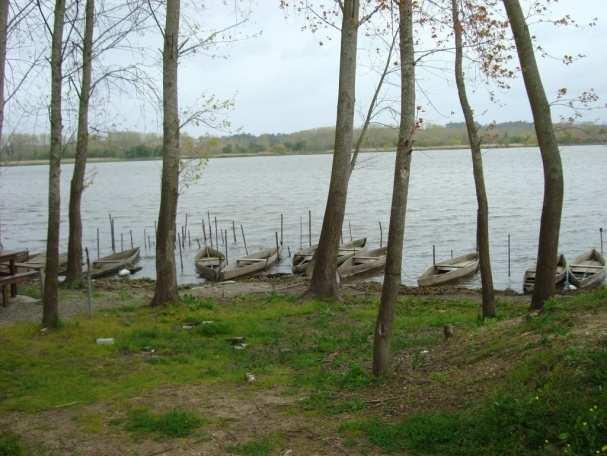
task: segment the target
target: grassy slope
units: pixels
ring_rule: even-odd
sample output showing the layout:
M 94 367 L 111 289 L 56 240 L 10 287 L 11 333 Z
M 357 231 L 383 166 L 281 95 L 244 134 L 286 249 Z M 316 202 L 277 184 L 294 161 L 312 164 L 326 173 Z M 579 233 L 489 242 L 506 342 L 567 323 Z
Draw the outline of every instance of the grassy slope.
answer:
M 268 423 L 265 434 L 247 433 L 241 421 L 221 450 L 233 454 L 267 454 L 298 445 L 281 424 L 300 416 L 323 437 L 337 440 L 351 455 L 373 452 L 424 454 L 593 454 L 607 451 L 607 317 L 607 290 L 592 293 L 550 302 L 544 315 L 527 317 L 525 304 L 506 301 L 500 303 L 500 319 L 483 324 L 477 321 L 477 304 L 466 299 L 402 298 L 398 304 L 394 346 L 396 373 L 381 382 L 369 377 L 370 347 L 377 302 L 375 297 L 349 297 L 343 303 L 303 302 L 289 296 L 246 296 L 222 303 L 187 297 L 182 305 L 159 310 L 135 307 L 139 298 L 124 299 L 123 308 L 65 322 L 60 330 L 46 334 L 31 324 L 5 326 L 0 333 L 0 421 L 10 428 L 15 415 L 22 421 L 46 413 L 57 417 L 67 407 L 77 432 L 107 439 L 130 433 L 135 443 L 148 439 L 180 437 L 184 446 L 200 443 L 187 437 L 198 428 L 211 433 L 230 426 L 221 410 L 200 411 L 192 402 L 166 399 L 168 411 L 153 399 L 156 391 L 191 397 L 191 387 L 220 394 L 268 397 L 273 393 L 294 399 L 286 408 L 268 408 L 264 420 Z M 45 442 L 14 429 L 25 447 L 44 449 Z M 0 437 L 0 454 L 20 454 L 8 446 L 15 446 L 15 436 Z M 236 351 L 226 339 L 236 336 L 246 336 L 247 348 Z M 455 324 L 455 337 L 444 342 L 442 325 Z M 116 344 L 108 347 L 94 344 L 97 337 L 115 337 Z M 254 373 L 256 383 L 246 384 L 245 373 Z M 91 407 L 104 412 L 91 418 Z M 334 454 L 321 446 L 319 454 Z

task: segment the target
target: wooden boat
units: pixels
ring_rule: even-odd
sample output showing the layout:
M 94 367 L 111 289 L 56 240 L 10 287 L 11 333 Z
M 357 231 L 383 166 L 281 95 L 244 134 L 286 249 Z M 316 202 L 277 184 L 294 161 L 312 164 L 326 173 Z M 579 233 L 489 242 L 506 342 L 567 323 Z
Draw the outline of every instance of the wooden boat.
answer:
M 338 273 L 341 280 L 346 280 L 359 276 L 369 276 L 375 273 L 380 273 L 382 272 L 386 262 L 387 247 L 380 248 L 371 250 L 363 249 L 354 254 L 353 256 L 342 263 L 338 268 Z
M 219 280 L 221 271 L 225 265 L 225 257 L 223 253 L 213 248 L 207 246 L 198 252 L 195 258 L 195 267 L 198 274 L 202 277 L 208 280 L 215 281 Z
M 268 268 L 279 260 L 279 249 L 275 248 L 267 248 L 236 260 L 221 270 L 218 280 L 225 281 L 258 273 Z
M 46 268 L 46 252 L 39 252 L 31 255 L 25 260 L 18 263 L 16 267 L 30 270 L 40 270 Z M 61 275 L 67 273 L 67 261 L 68 257 L 67 253 L 60 253 L 59 258 L 59 266 L 58 273 Z
M 293 254 L 293 264 L 292 269 L 293 273 L 305 273 L 309 265 L 312 261 L 318 245 L 315 245 L 310 247 L 304 248 L 299 250 Z M 354 250 L 353 254 L 358 249 L 363 248 L 366 243 L 366 238 L 361 238 L 341 245 L 339 256 L 342 252 L 346 254 L 348 250 Z M 338 257 L 338 265 L 345 260 Z
M 569 267 L 569 281 L 579 289 L 585 289 L 597 287 L 601 285 L 605 279 L 606 275 L 605 264 L 605 258 L 596 249 L 592 249 L 577 257 Z
M 437 263 L 426 270 L 418 279 L 418 286 L 423 287 L 436 286 L 461 279 L 473 274 L 478 270 L 479 264 L 479 257 L 477 252 L 474 252 Z
M 555 275 L 555 285 L 560 286 L 565 280 L 567 272 L 567 266 L 566 261 L 564 255 L 560 254 L 557 260 L 557 267 Z M 524 273 L 523 290 L 526 295 L 533 292 L 535 283 L 536 273 L 536 265 L 534 265 Z
M 120 252 L 115 253 L 92 262 L 91 267 L 91 278 L 97 278 L 109 276 L 116 274 L 123 269 L 127 269 L 131 271 L 135 269 L 135 264 L 139 258 L 140 250 L 138 246 L 137 248 L 130 249 Z

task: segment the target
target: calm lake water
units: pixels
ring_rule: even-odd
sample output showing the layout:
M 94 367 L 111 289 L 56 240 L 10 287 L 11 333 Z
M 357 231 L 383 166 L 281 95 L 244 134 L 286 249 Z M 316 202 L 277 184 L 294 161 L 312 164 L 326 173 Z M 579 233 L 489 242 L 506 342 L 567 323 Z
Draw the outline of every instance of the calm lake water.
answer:
M 192 246 L 185 245 L 183 273 L 178 266 L 179 282 L 185 283 L 202 281 L 195 276 L 193 260 L 201 233 L 201 220 L 209 211 L 212 219 L 217 218 L 219 227 L 228 230 L 230 259 L 245 254 L 239 229 L 234 244 L 231 221 L 243 225 L 249 250 L 275 244 L 274 233 L 280 230 L 280 214 L 284 213 L 284 242 L 293 251 L 300 246 L 300 218 L 303 222 L 303 244 L 308 244 L 308 210 L 312 211 L 312 243 L 317 242 L 326 200 L 331 164 L 331 155 L 256 157 L 210 159 L 199 180 L 181 189 L 178 224 L 183 226 L 187 212 Z M 438 260 L 467 252 L 475 248 L 476 203 L 470 155 L 468 150 L 418 151 L 414 153 L 406 231 L 403 281 L 410 285 L 432 261 L 432 246 L 436 245 Z M 483 152 L 490 209 L 490 230 L 494 278 L 497 287 L 520 289 L 523 272 L 535 260 L 543 189 L 543 176 L 539 151 L 535 148 L 519 149 L 494 149 Z M 84 242 L 96 259 L 96 229 L 100 229 L 102 256 L 111 252 L 108 213 L 115 218 L 118 248 L 122 232 L 125 248 L 130 246 L 130 229 L 136 245 L 142 246 L 142 271 L 135 275 L 154 277 L 154 249 L 144 249 L 144 231 L 151 236 L 159 205 L 161 161 L 92 163 L 86 173 L 90 182 L 83 199 Z M 607 225 L 607 206 L 605 202 L 605 177 L 607 173 L 607 146 L 562 147 L 566 189 L 560 249 L 570 260 L 589 247 L 600 247 L 599 227 Z M 0 216 L 4 247 L 10 249 L 44 250 L 46 237 L 48 166 L 25 166 L 0 169 Z M 353 238 L 367 236 L 369 246 L 380 245 L 380 221 L 386 241 L 393 175 L 394 153 L 361 154 L 359 167 L 352 176 L 343 233 L 345 241 L 350 238 L 350 225 Z M 62 166 L 62 251 L 67 247 L 67 198 L 73 166 Z M 511 233 L 511 278 L 507 277 L 507 233 Z M 290 258 L 284 258 L 278 270 L 290 271 Z M 480 285 L 477 277 L 467 283 L 471 286 Z

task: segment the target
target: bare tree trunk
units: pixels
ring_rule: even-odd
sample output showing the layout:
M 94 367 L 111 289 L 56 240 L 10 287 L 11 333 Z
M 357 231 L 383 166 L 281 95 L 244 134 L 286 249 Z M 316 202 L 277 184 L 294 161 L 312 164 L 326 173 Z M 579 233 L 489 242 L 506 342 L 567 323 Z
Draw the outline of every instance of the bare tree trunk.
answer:
M 494 317 L 496 313 L 490 254 L 488 211 L 488 203 L 484 180 L 481 144 L 472 109 L 467 96 L 463 67 L 463 50 L 462 27 L 459 17 L 459 0 L 452 0 L 452 10 L 456 52 L 455 65 L 455 76 L 458 93 L 466 124 L 471 150 L 478 208 L 477 219 L 477 247 L 479 252 L 482 288 L 482 318 L 488 318 Z
M 58 327 L 58 274 L 60 223 L 60 182 L 62 142 L 62 49 L 65 9 L 65 0 L 55 0 L 51 56 L 51 94 L 50 115 L 51 137 L 49 167 L 48 224 L 46 258 L 43 305 L 43 315 L 42 322 L 45 327 Z
M 74 284 L 80 283 L 82 278 L 82 233 L 81 202 L 84 184 L 88 151 L 88 115 L 91 90 L 93 37 L 94 25 L 95 0 L 87 0 L 85 11 L 85 28 L 83 40 L 82 67 L 82 77 L 79 101 L 78 129 L 74 170 L 71 182 L 69 206 L 69 228 L 67 273 L 66 282 Z
M 178 55 L 180 0 L 168 0 L 166 8 L 166 21 L 164 35 L 163 66 L 163 163 L 160 206 L 156 237 L 156 283 L 155 292 L 151 305 L 156 306 L 163 305 L 178 300 L 175 257 L 176 217 L 178 198 L 179 159 L 179 128 L 177 76 L 178 72 Z
M 503 0 L 514 37 L 525 84 L 533 115 L 536 134 L 542 158 L 544 173 L 544 197 L 539 238 L 536 278 L 532 300 L 532 309 L 543 309 L 544 303 L 548 298 L 554 294 L 556 265 L 557 261 L 564 186 L 561 158 L 552 122 L 550 106 L 544 90 L 534 54 L 533 44 L 519 0 Z
M 355 102 L 355 92 L 357 41 L 359 14 L 359 0 L 343 0 L 343 16 L 341 34 L 340 68 L 339 73 L 339 88 L 334 152 L 330 185 L 320 238 L 317 250 L 314 268 L 309 291 L 310 294 L 325 298 L 332 298 L 337 295 L 336 262 L 346 204 L 348 183 L 350 172 L 350 159 L 352 151 Z
M 375 331 L 373 361 L 373 373 L 377 376 L 385 375 L 389 370 L 391 358 L 391 352 L 390 347 L 392 335 L 395 306 L 401 282 L 402 259 L 412 148 L 415 129 L 415 71 L 413 31 L 413 0 L 401 0 L 399 4 L 400 24 L 401 99 L 401 114 L 398 145 L 396 155 L 393 190 L 384 281 Z
M 349 177 L 350 177 L 355 168 L 360 151 L 367 131 L 372 119 L 378 99 L 386 77 L 390 71 L 393 53 L 399 34 L 397 30 L 393 37 L 382 73 L 376 87 L 366 115 L 364 123 L 356 143 L 352 156 L 350 164 Z
M 8 28 L 7 26 L 8 22 L 9 0 L 0 2 L 0 159 L 1 161 L 2 149 L 2 137 L 4 117 L 5 96 L 4 92 L 6 57 L 7 48 Z M 2 240 L 2 231 L 1 220 L 0 222 L 0 251 L 3 247 Z

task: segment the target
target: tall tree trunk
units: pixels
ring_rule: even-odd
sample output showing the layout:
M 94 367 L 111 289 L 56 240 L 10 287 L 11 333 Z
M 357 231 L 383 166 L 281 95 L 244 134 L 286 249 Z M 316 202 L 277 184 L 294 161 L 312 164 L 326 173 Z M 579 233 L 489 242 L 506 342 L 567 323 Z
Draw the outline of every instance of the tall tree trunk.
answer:
M 156 237 L 156 282 L 155 293 L 151 303 L 154 307 L 178 300 L 175 258 L 176 219 L 178 197 L 179 161 L 179 128 L 177 76 L 178 72 L 178 55 L 180 0 L 168 0 L 166 8 L 166 19 L 164 39 L 163 64 L 163 164 L 161 190 L 161 198 Z
M 336 267 L 337 256 L 346 204 L 348 183 L 350 172 L 350 159 L 352 151 L 355 102 L 356 61 L 359 12 L 359 0 L 343 0 L 343 16 L 341 34 L 340 68 L 339 73 L 339 88 L 334 152 L 330 185 L 320 238 L 317 250 L 314 268 L 309 291 L 313 295 L 325 298 L 335 297 L 337 293 Z
M 87 0 L 85 11 L 85 30 L 83 40 L 82 67 L 82 78 L 80 91 L 78 125 L 76 152 L 74 169 L 70 187 L 69 216 L 68 260 L 66 282 L 74 284 L 80 283 L 82 277 L 82 234 L 81 201 L 84 188 L 84 182 L 88 149 L 88 120 L 89 104 L 91 92 L 92 60 L 95 2 L 94 0 Z
M 398 144 L 396 154 L 392 201 L 388 239 L 388 246 L 383 287 L 375 331 L 373 361 L 373 373 L 377 376 L 385 375 L 389 370 L 391 358 L 391 352 L 390 347 L 392 335 L 395 306 L 401 282 L 402 258 L 412 150 L 415 130 L 415 65 L 413 31 L 413 0 L 401 0 L 399 4 L 400 24 L 401 99 L 401 113 Z
M 489 239 L 488 204 L 483 172 L 483 164 L 481 150 L 481 144 L 472 109 L 468 100 L 463 69 L 463 49 L 462 28 L 459 16 L 459 0 L 452 0 L 452 10 L 456 52 L 455 65 L 455 75 L 457 88 L 461 106 L 465 119 L 471 151 L 478 208 L 477 219 L 477 247 L 479 252 L 482 287 L 482 318 L 495 317 L 495 301 L 491 267 Z
M 51 138 L 49 161 L 48 227 L 43 305 L 43 315 L 42 322 L 44 326 L 53 328 L 58 325 L 58 276 L 59 254 L 60 218 L 60 182 L 62 143 L 62 49 L 65 9 L 65 0 L 55 0 L 51 56 L 51 92 L 50 115 Z
M 5 77 L 6 57 L 8 30 L 7 26 L 8 22 L 9 0 L 0 2 L 0 161 L 1 159 L 1 151 L 3 135 L 4 111 L 5 104 L 4 89 Z M 0 222 L 0 251 L 3 247 L 2 240 L 2 231 L 1 220 Z
M 555 293 L 555 276 L 557 261 L 564 186 L 561 158 L 552 122 L 550 106 L 545 93 L 535 57 L 532 40 L 519 0 L 503 0 L 514 37 L 527 93 L 533 114 L 535 129 L 543 163 L 544 177 L 544 197 L 539 237 L 536 276 L 531 308 L 539 310 L 543 309 L 544 302 Z

